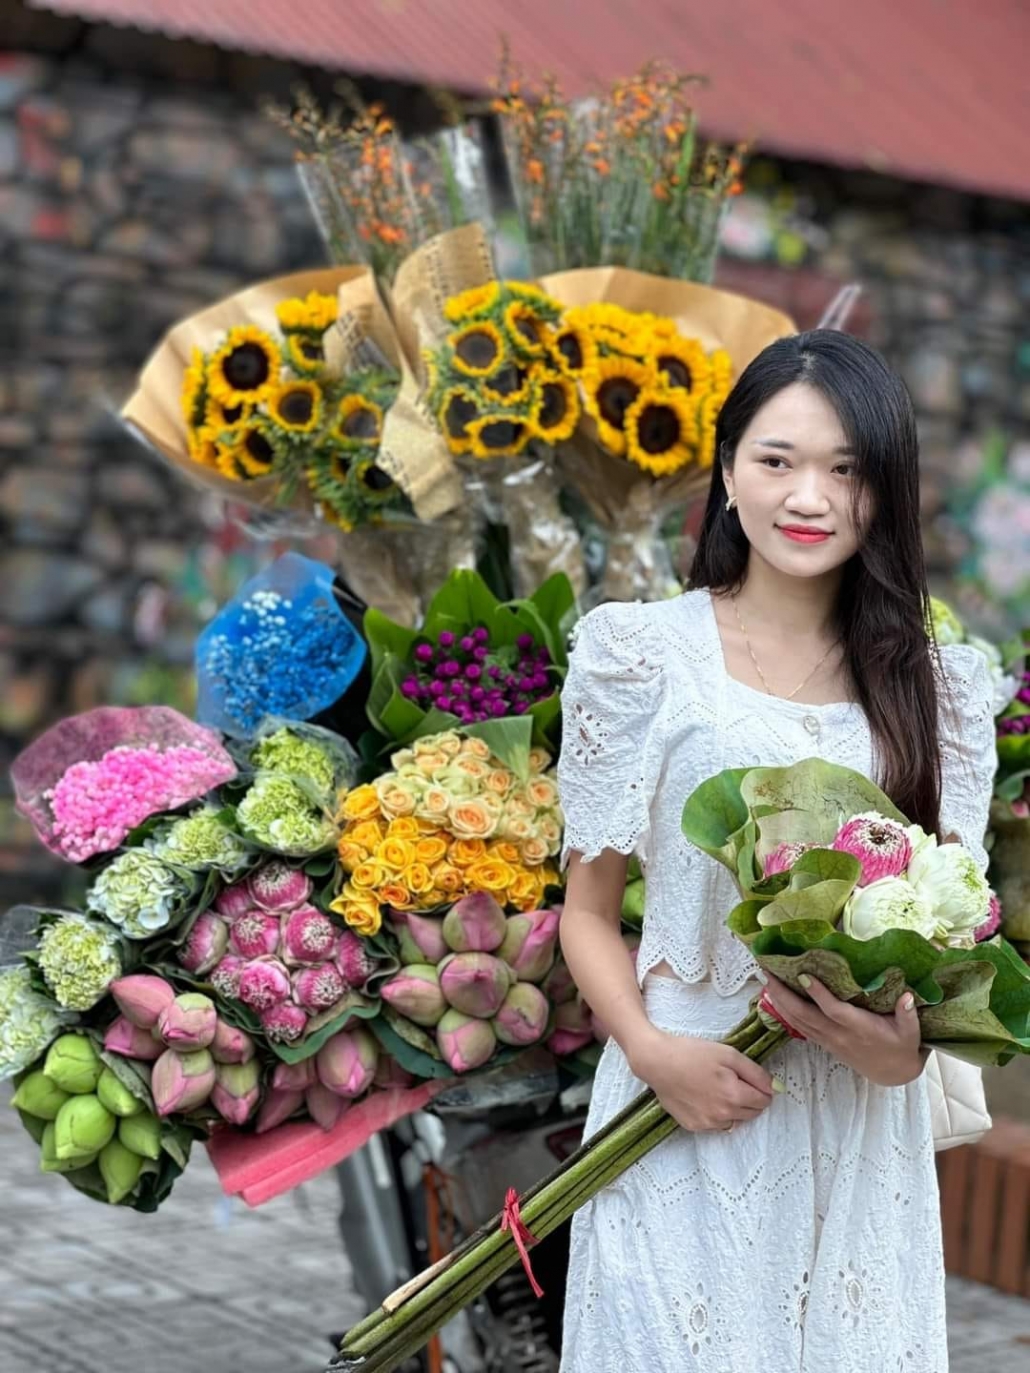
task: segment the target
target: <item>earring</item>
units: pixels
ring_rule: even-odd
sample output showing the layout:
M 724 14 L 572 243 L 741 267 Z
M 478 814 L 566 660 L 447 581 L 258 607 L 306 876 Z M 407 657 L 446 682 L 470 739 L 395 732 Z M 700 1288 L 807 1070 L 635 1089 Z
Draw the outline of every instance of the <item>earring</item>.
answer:
M 734 510 L 737 505 L 737 499 L 735 495 L 730 495 L 726 501 L 725 508 L 727 512 Z

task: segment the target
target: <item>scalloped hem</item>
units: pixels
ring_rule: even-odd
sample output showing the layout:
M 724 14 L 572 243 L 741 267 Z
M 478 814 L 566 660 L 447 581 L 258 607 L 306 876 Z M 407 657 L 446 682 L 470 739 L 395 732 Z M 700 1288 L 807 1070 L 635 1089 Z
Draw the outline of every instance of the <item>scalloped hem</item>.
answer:
M 642 991 L 647 977 L 654 973 L 654 969 L 664 962 L 672 969 L 675 976 L 670 978 L 668 974 L 656 974 L 656 980 L 678 981 L 690 986 L 706 985 L 711 987 L 721 999 L 727 999 L 737 995 L 750 983 L 755 983 L 756 987 L 760 985 L 757 978 L 757 965 L 743 969 L 740 975 L 728 982 L 723 982 L 712 976 L 712 968 L 706 967 L 689 975 L 683 973 L 668 954 L 658 949 L 652 956 L 652 961 L 647 965 L 641 965 L 638 960 L 637 973 L 638 986 Z
M 559 868 L 562 872 L 566 871 L 572 852 L 579 852 L 582 862 L 587 863 L 595 861 L 604 851 L 609 849 L 625 857 L 637 856 L 642 864 L 646 863 L 647 842 L 649 838 L 649 826 L 643 826 L 633 838 L 616 842 L 605 841 L 598 844 L 592 844 L 585 847 L 574 839 L 566 839 L 561 851 Z

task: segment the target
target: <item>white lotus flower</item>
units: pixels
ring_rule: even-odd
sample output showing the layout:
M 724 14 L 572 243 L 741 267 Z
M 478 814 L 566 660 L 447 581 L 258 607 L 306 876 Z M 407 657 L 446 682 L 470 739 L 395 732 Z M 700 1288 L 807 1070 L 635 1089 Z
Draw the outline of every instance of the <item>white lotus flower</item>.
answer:
M 929 939 L 936 933 L 937 922 L 930 902 L 905 879 L 898 877 L 886 877 L 854 892 L 844 909 L 841 927 L 844 933 L 858 940 L 869 940 L 895 929 L 911 930 Z
M 940 937 L 948 939 L 972 934 L 989 917 L 991 892 L 987 880 L 969 851 L 960 844 L 948 843 L 922 849 L 913 858 L 908 871 L 908 880 L 931 908 Z

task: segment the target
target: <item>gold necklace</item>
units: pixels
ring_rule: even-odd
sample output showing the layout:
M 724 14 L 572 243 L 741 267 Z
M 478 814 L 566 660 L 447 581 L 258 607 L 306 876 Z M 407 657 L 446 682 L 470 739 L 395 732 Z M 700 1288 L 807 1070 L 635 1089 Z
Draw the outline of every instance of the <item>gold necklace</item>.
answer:
M 731 594 L 730 598 L 734 607 L 736 617 L 752 662 L 765 690 L 769 696 L 778 696 L 770 687 L 755 654 L 745 626 L 741 617 L 736 597 Z M 837 645 L 834 641 L 803 680 L 788 695 L 779 698 L 791 701 L 806 686 L 826 660 Z

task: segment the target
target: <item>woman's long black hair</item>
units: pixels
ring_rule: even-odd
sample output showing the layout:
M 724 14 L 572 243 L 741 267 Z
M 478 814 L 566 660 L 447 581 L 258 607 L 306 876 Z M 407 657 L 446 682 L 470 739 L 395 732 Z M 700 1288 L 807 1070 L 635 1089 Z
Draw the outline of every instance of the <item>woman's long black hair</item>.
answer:
M 912 402 L 903 382 L 874 349 L 843 332 L 815 330 L 776 341 L 755 358 L 740 377 L 720 412 L 716 432 L 716 454 L 708 501 L 690 576 L 691 585 L 721 592 L 738 590 L 746 575 L 750 546 L 736 513 L 728 511 L 721 468 L 732 469 L 739 441 L 759 408 L 785 387 L 800 382 L 816 387 L 834 407 L 856 459 L 858 492 L 871 499 L 873 513 L 860 549 L 846 565 L 836 609 L 836 624 L 855 693 L 869 720 L 879 761 L 879 783 L 906 816 L 929 832 L 938 831 L 941 787 L 937 694 L 932 648 L 927 629 L 928 593 L 919 518 L 918 441 Z

